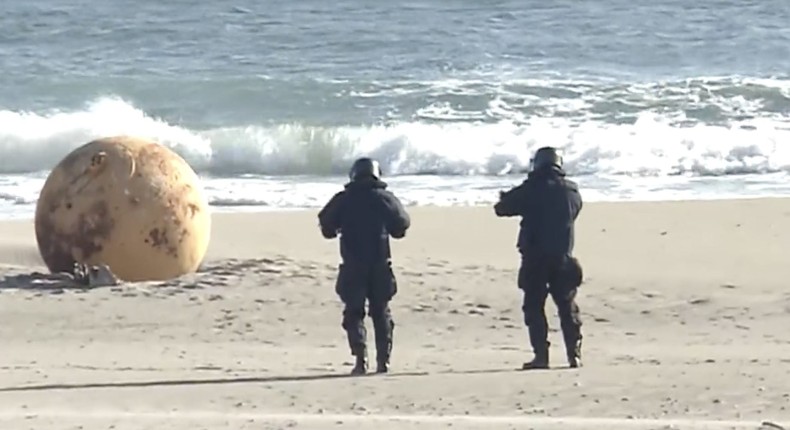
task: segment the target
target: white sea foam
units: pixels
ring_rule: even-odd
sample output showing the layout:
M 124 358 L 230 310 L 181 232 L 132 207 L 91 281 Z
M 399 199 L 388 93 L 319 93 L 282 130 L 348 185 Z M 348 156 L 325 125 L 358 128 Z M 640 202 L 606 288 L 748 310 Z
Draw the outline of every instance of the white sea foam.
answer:
M 369 86 L 348 97 L 400 97 L 406 94 L 427 101 L 408 118 L 395 113 L 384 123 L 349 126 L 317 126 L 298 123 L 196 129 L 152 116 L 127 101 L 113 97 L 99 98 L 74 111 L 24 112 L 0 109 L 0 213 L 30 211 L 47 171 L 72 149 L 94 138 L 125 133 L 155 139 L 180 153 L 204 178 L 211 201 L 216 207 L 275 208 L 316 207 L 337 190 L 352 159 L 366 154 L 380 159 L 388 179 L 409 204 L 478 204 L 491 202 L 498 190 L 518 182 L 536 148 L 549 144 L 562 148 L 568 172 L 584 186 L 587 200 L 709 198 L 790 194 L 787 178 L 790 168 L 790 121 L 787 116 L 790 86 L 786 80 L 735 80 L 731 78 L 701 78 L 687 82 L 628 84 L 529 80 L 416 82 Z M 455 103 L 447 94 L 463 96 L 466 103 Z
M 493 122 L 464 120 L 441 122 L 398 122 L 386 125 L 323 127 L 289 124 L 192 130 L 151 117 L 123 100 L 107 98 L 95 101 L 84 111 L 43 114 L 0 111 L 0 173 L 24 173 L 48 170 L 70 150 L 96 137 L 128 133 L 153 138 L 171 147 L 187 159 L 198 171 L 219 175 L 250 173 L 266 175 L 309 174 L 321 175 L 342 173 L 355 156 L 372 155 L 380 159 L 389 175 L 431 174 L 454 175 L 494 175 L 518 172 L 528 167 L 531 155 L 539 146 L 552 145 L 563 149 L 569 172 L 575 174 L 649 176 L 687 175 L 720 175 L 790 171 L 790 122 L 783 118 L 755 117 L 730 121 L 726 124 L 689 123 L 678 125 L 676 118 L 648 111 L 637 114 L 634 121 L 624 123 L 566 118 L 561 116 L 515 118 Z M 509 107 L 495 100 L 490 103 L 489 110 L 506 111 Z M 443 109 L 433 109 L 433 117 L 441 117 Z

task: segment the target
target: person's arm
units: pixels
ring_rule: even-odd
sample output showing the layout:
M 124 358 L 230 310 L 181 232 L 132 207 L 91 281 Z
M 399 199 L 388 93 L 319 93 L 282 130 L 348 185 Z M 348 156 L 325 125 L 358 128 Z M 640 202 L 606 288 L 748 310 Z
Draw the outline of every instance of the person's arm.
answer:
M 383 192 L 381 194 L 386 214 L 386 224 L 389 234 L 394 238 L 399 239 L 404 237 L 411 224 L 410 216 L 401 202 L 392 192 Z
M 523 216 L 526 202 L 527 187 L 526 182 L 505 192 L 500 192 L 499 201 L 494 206 L 495 215 L 502 217 Z
M 573 213 L 573 220 L 576 220 L 583 207 L 583 200 L 579 191 L 578 186 L 576 183 L 571 182 L 569 185 L 569 200 Z
M 332 239 L 336 237 L 340 228 L 340 216 L 342 204 L 344 197 L 344 192 L 341 191 L 333 196 L 322 209 L 318 214 L 319 224 L 323 237 L 327 239 Z

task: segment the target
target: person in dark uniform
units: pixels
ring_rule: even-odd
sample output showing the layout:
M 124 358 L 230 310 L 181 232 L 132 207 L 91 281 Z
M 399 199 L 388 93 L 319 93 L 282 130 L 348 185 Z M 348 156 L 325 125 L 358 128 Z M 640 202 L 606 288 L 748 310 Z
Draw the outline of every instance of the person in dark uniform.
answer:
M 549 368 L 549 343 L 547 339 L 547 322 L 544 308 L 547 296 L 551 295 L 558 311 L 569 365 L 573 368 L 581 367 L 581 321 L 575 297 L 582 280 L 582 267 L 573 255 L 575 221 L 582 208 L 582 200 L 577 184 L 567 178 L 563 169 L 562 159 L 553 147 L 544 147 L 537 150 L 532 161 L 533 167 L 526 180 L 521 184 L 505 192 L 500 192 L 500 198 L 494 207 L 496 215 L 500 217 L 521 216 L 521 220 L 517 246 L 521 255 L 521 263 L 518 275 L 518 286 L 523 292 L 523 313 L 535 359 L 524 364 L 522 369 Z
M 336 283 L 336 292 L 344 304 L 342 326 L 346 331 L 351 354 L 356 357 L 356 363 L 351 373 L 357 375 L 366 373 L 368 368 L 366 340 L 367 334 L 364 322 L 366 300 L 374 327 L 377 357 L 377 373 L 384 373 L 388 371 L 393 342 L 394 323 L 388 303 L 397 294 L 397 282 L 391 266 L 390 236 L 397 239 L 403 238 L 410 226 L 410 217 L 397 197 L 387 189 L 387 184 L 381 180 L 381 170 L 378 162 L 369 158 L 360 158 L 353 163 L 349 174 L 350 180 L 341 191 L 333 196 L 318 215 L 322 235 L 329 240 L 340 235 L 341 262 Z

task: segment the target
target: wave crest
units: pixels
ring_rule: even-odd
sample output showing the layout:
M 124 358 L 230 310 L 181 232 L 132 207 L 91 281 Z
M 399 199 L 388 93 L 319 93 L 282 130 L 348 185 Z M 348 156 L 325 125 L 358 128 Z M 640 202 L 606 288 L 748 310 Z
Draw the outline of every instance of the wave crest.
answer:
M 723 125 L 678 120 L 677 116 L 648 111 L 638 112 L 634 121 L 621 123 L 590 119 L 582 121 L 561 116 L 512 118 L 493 122 L 396 122 L 378 125 L 326 127 L 295 123 L 266 126 L 255 125 L 197 130 L 191 130 L 151 116 L 122 99 L 102 98 L 92 102 L 83 111 L 37 113 L 0 111 L 0 173 L 25 173 L 49 170 L 72 149 L 98 137 L 122 134 L 131 134 L 157 140 L 179 153 L 200 173 L 218 176 L 249 174 L 273 176 L 284 175 L 343 175 L 353 158 L 365 155 L 379 159 L 388 175 L 499 175 L 520 172 L 528 168 L 530 157 L 538 147 L 548 145 L 562 147 L 569 172 L 576 174 L 651 176 L 678 175 L 722 175 L 744 173 L 766 173 L 790 170 L 790 121 L 780 117 L 757 117 L 734 119 Z M 489 109 L 507 109 L 498 100 L 492 100 Z

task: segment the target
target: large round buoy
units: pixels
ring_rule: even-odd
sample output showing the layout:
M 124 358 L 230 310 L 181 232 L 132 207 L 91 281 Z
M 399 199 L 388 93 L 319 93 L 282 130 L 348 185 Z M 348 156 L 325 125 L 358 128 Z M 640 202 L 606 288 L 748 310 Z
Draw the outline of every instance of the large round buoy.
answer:
M 207 200 L 203 195 L 197 175 L 179 155 L 159 143 L 134 137 L 118 136 L 94 140 L 75 149 L 59 162 L 50 173 L 40 193 L 35 213 L 35 232 L 40 255 L 51 272 L 72 272 L 75 263 L 94 265 L 105 264 L 121 280 L 134 282 L 171 279 L 197 270 L 207 251 L 210 236 L 211 216 Z

